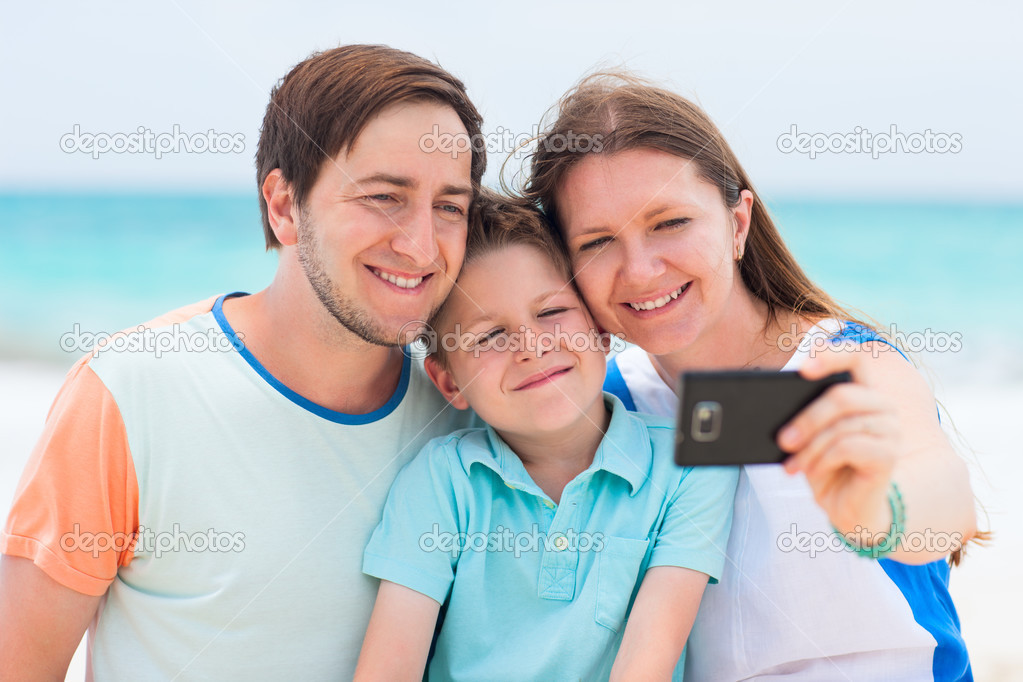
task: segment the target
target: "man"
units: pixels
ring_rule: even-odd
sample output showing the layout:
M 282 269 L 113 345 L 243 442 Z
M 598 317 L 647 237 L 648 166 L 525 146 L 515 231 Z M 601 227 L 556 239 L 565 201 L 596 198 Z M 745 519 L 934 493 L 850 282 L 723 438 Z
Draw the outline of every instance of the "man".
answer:
M 464 425 L 401 347 L 444 300 L 463 261 L 469 206 L 485 167 L 483 152 L 439 153 L 425 136 L 471 140 L 480 133 L 480 117 L 457 78 L 415 55 L 379 46 L 348 46 L 314 55 L 294 68 L 272 92 L 257 151 L 257 178 L 267 247 L 279 250 L 279 267 L 271 286 L 255 294 L 218 297 L 174 311 L 83 359 L 70 371 L 20 484 L 0 544 L 0 679 L 61 679 L 85 629 L 90 628 L 90 675 L 96 679 L 343 679 L 352 675 L 377 585 L 361 574 L 361 556 L 394 475 L 428 439 Z M 210 342 L 177 344 L 168 351 L 168 340 L 204 337 Z

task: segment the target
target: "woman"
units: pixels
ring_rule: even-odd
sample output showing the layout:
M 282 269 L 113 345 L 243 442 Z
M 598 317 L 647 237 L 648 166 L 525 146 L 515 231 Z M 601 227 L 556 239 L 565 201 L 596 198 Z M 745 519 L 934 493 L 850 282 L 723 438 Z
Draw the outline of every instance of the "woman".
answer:
M 687 673 L 692 680 L 775 679 L 971 679 L 969 663 L 947 587 L 950 555 L 976 534 L 976 515 L 967 470 L 942 433 L 929 387 L 902 354 L 836 304 L 806 277 L 783 243 L 764 206 L 720 132 L 699 108 L 679 96 L 627 74 L 597 74 L 584 80 L 561 100 L 554 119 L 539 138 L 525 192 L 551 216 L 570 254 L 577 283 L 599 326 L 636 344 L 611 362 L 608 387 L 643 411 L 673 415 L 678 405 L 672 388 L 682 370 L 746 368 L 798 370 L 810 379 L 848 369 L 854 381 L 828 390 L 779 433 L 779 447 L 792 454 L 782 467 L 745 467 L 741 474 L 724 578 L 707 590 L 689 645 Z M 835 528 L 862 554 L 888 557 L 877 561 L 833 547 L 814 552 Z M 911 541 L 893 546 L 886 540 L 894 528 Z

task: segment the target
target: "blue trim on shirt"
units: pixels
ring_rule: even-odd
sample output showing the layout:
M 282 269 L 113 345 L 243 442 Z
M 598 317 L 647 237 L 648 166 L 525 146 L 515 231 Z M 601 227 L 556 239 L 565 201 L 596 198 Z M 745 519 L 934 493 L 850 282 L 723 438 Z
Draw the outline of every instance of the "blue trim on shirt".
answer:
M 348 414 L 326 408 L 302 396 L 289 388 L 272 375 L 252 354 L 245 346 L 243 340 L 239 338 L 223 314 L 222 305 L 226 298 L 249 295 L 245 292 L 235 292 L 230 294 L 226 294 L 217 299 L 212 309 L 214 317 L 221 329 L 241 356 L 258 375 L 283 396 L 300 407 L 322 418 L 336 423 L 350 425 L 363 425 L 377 421 L 389 415 L 402 401 L 409 385 L 411 370 L 410 352 L 403 353 L 403 357 L 401 374 L 396 390 L 385 404 L 372 412 L 364 414 Z
M 881 559 L 878 563 L 888 576 L 900 590 L 910 606 L 916 622 L 934 637 L 936 645 L 932 666 L 932 672 L 935 681 L 972 681 L 973 677 L 967 649 L 960 631 L 960 623 L 948 589 L 950 567 L 947 561 L 942 559 L 923 565 L 906 565 L 890 559 Z M 859 343 L 877 341 L 893 347 L 908 361 L 908 357 L 899 349 L 872 329 L 852 322 L 846 322 L 843 328 L 835 337 L 854 340 Z
M 897 351 L 905 359 L 909 362 L 909 359 L 903 351 L 882 336 L 874 330 L 864 325 L 847 321 L 839 333 L 831 338 L 840 339 L 849 339 L 861 344 L 874 341 L 886 344 Z
M 877 562 L 900 590 L 910 606 L 915 620 L 935 638 L 936 644 L 932 665 L 932 672 L 935 682 L 972 682 L 973 678 L 968 652 L 960 630 L 960 622 L 948 589 L 950 566 L 946 560 L 942 559 L 923 565 L 906 565 L 890 559 L 882 559 Z
M 637 408 L 619 367 L 616 358 L 613 358 L 607 362 L 607 370 L 603 390 L 614 395 L 621 401 L 628 411 L 633 412 L 637 411 Z

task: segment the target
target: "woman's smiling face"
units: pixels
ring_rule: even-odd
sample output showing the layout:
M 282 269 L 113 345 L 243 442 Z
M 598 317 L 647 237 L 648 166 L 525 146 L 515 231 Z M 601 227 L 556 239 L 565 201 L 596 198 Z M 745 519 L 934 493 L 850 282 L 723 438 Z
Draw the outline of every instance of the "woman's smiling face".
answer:
M 688 159 L 650 149 L 634 149 L 607 155 L 590 153 L 569 170 L 558 188 L 558 213 L 578 285 L 597 323 L 607 331 L 624 334 L 626 340 L 657 356 L 682 350 L 711 331 L 746 290 L 734 262 L 745 240 L 749 222 L 750 193 L 746 191 L 735 209 L 725 206 L 720 190 L 698 176 L 698 166 Z

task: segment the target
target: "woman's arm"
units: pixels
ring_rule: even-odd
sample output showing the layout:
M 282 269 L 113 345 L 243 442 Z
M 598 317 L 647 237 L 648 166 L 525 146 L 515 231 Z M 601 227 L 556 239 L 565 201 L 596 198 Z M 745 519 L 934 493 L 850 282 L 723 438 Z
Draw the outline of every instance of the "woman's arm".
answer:
M 947 556 L 976 534 L 976 512 L 967 467 L 951 446 L 938 421 L 935 399 L 923 378 L 891 345 L 872 341 L 855 348 L 828 348 L 820 350 L 800 370 L 801 375 L 812 379 L 847 370 L 853 375 L 853 383 L 833 387 L 794 418 L 779 434 L 779 447 L 793 454 L 785 464 L 789 473 L 804 471 L 817 500 L 839 532 L 856 534 L 857 526 L 875 537 L 886 534 L 893 520 L 888 498 L 891 481 L 897 483 L 905 507 L 907 546 L 900 544 L 890 557 L 908 564 L 922 564 Z
M 423 679 L 430 647 L 437 621 L 440 605 L 433 599 L 406 587 L 384 580 L 380 586 L 357 665 L 354 679 L 358 681 L 370 681 L 377 680 L 388 682 L 405 680 L 416 682 Z
M 708 581 L 706 574 L 684 568 L 669 566 L 657 566 L 649 569 L 643 579 L 623 636 L 623 640 L 612 669 L 610 680 L 670 680 L 682 653 L 698 611 L 701 598 Z

